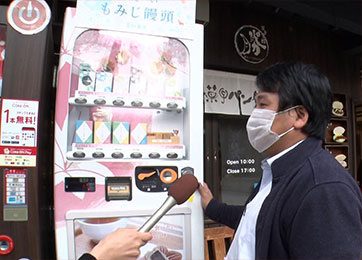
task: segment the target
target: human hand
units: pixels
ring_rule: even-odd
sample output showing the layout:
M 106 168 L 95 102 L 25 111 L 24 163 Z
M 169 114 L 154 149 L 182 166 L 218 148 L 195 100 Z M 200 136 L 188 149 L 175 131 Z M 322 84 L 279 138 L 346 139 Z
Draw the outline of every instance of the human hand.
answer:
M 210 190 L 207 184 L 205 182 L 202 186 L 201 182 L 198 189 L 201 196 L 201 201 L 203 210 L 205 210 L 207 206 L 213 197 L 213 195 Z
M 109 234 L 104 238 L 91 250 L 90 254 L 94 256 L 98 260 L 120 260 L 118 259 L 126 260 L 131 260 L 136 259 L 140 254 L 140 247 L 144 246 L 148 241 L 152 239 L 151 233 L 147 232 L 139 232 L 135 229 L 130 229 L 118 228 L 117 230 Z

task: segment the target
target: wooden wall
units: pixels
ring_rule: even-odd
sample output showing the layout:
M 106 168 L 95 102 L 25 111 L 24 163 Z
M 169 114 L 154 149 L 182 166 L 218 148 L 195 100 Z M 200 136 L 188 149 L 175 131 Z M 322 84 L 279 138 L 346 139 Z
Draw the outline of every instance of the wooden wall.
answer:
M 255 4 L 246 4 L 245 1 L 210 1 L 210 21 L 205 27 L 205 68 L 228 71 L 244 73 L 256 74 L 267 66 L 279 61 L 288 60 L 296 60 L 317 65 L 323 73 L 329 77 L 334 92 L 345 94 L 354 100 L 361 100 L 361 90 L 360 77 L 361 61 L 360 56 L 350 56 L 346 54 L 341 50 L 340 43 L 341 39 L 335 36 L 332 30 L 327 31 L 312 24 L 308 24 L 297 17 L 283 16 L 278 13 L 272 12 L 268 9 L 259 7 Z M 259 64 L 254 64 L 246 63 L 237 53 L 234 46 L 234 36 L 236 32 L 242 25 L 252 25 L 258 28 L 265 27 L 269 44 L 269 53 L 268 58 Z
M 292 60 L 315 64 L 329 79 L 334 93 L 346 95 L 348 120 L 349 124 L 347 128 L 350 146 L 348 156 L 353 158 L 355 152 L 362 144 L 356 143 L 356 134 L 353 128 L 352 108 L 353 104 L 362 102 L 361 74 L 361 55 L 347 55 L 342 49 L 344 38 L 337 36 L 336 31 L 327 28 L 323 28 L 312 21 L 303 20 L 299 17 L 277 11 L 253 2 L 225 0 L 219 1 L 210 1 L 210 22 L 205 26 L 204 59 L 206 69 L 210 69 L 255 75 L 268 66 L 279 61 Z M 269 45 L 269 55 L 264 61 L 258 64 L 246 63 L 238 54 L 234 45 L 234 35 L 242 25 L 251 25 L 260 29 L 263 25 L 267 33 L 266 35 Z M 360 179 L 361 173 L 357 173 L 356 161 L 354 160 L 349 170 L 356 179 Z

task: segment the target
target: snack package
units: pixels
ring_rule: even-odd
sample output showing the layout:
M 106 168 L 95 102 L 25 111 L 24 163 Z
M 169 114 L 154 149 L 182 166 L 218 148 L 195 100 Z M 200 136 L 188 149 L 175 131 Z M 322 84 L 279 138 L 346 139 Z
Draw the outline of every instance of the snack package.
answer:
M 115 144 L 129 144 L 129 138 L 130 124 L 127 122 L 118 122 L 114 121 L 112 125 L 112 143 Z
M 138 123 L 131 131 L 131 144 L 147 144 L 147 124 L 145 123 Z
M 95 73 L 92 69 L 89 63 L 81 63 L 79 66 L 79 75 L 78 86 L 78 90 L 83 91 L 94 91 L 95 89 Z
M 78 120 L 77 119 L 76 126 L 76 138 L 75 142 L 78 143 L 92 143 L 93 141 L 93 123 L 92 121 Z
M 97 144 L 110 144 L 111 142 L 111 122 L 101 122 L 98 121 L 94 122 L 94 143 Z
M 112 92 L 113 74 L 109 72 L 97 72 L 96 74 L 96 78 L 95 89 L 97 92 Z

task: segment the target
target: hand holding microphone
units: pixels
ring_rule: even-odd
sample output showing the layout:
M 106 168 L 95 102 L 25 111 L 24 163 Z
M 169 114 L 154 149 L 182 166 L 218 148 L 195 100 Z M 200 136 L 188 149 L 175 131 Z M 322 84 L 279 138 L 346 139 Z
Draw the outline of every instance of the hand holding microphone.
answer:
M 169 188 L 168 193 L 168 197 L 159 209 L 146 221 L 142 227 L 140 227 L 138 231 L 142 232 L 146 232 L 150 231 L 155 224 L 159 221 L 161 217 L 165 215 L 173 206 L 177 204 L 179 205 L 184 203 L 197 189 L 199 184 L 197 179 L 194 175 L 190 174 L 186 174 L 181 177 Z

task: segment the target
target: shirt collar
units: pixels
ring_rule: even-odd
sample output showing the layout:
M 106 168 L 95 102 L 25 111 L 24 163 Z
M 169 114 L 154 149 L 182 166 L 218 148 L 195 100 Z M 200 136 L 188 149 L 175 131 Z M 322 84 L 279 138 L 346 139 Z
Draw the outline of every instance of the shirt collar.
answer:
M 270 167 L 274 161 L 282 156 L 293 149 L 305 140 L 306 139 L 304 139 L 300 141 L 286 149 L 271 157 L 267 158 L 262 161 L 262 163 L 263 165 L 265 161 Z

